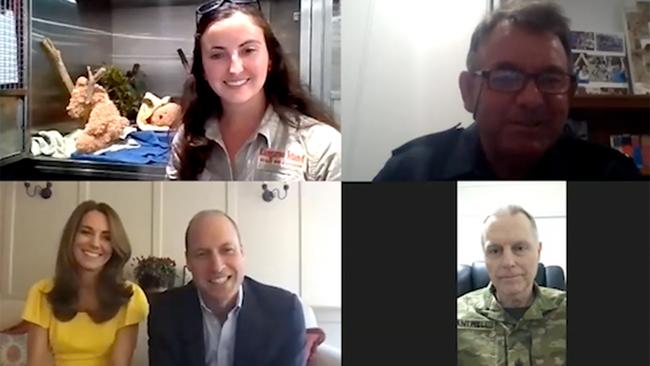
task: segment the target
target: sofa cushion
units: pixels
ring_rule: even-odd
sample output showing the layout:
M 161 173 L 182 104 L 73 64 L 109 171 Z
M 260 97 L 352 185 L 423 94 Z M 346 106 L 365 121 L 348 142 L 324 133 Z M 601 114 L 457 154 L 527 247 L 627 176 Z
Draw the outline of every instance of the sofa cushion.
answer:
M 27 333 L 15 334 L 0 333 L 0 366 L 25 366 L 27 363 Z
M 315 356 L 313 366 L 341 366 L 341 351 L 337 348 L 324 343 L 319 346 Z

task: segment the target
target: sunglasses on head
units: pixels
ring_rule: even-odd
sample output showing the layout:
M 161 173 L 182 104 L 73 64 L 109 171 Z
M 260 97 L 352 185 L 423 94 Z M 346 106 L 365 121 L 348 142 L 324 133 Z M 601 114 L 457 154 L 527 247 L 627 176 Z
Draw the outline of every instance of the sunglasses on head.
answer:
M 195 13 L 197 26 L 204 15 L 219 9 L 221 7 L 226 3 L 230 3 L 236 5 L 250 5 L 255 4 L 261 12 L 261 6 L 259 0 L 211 0 L 201 5 L 197 8 Z

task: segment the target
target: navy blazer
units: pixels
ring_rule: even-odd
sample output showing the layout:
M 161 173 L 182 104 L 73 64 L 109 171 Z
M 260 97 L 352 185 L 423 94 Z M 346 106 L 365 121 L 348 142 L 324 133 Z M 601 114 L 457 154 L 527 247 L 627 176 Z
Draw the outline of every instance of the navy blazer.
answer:
M 246 276 L 242 284 L 244 293 L 243 302 L 239 312 L 235 334 L 234 366 L 304 366 L 306 361 L 305 348 L 306 336 L 303 312 L 300 302 L 294 294 L 279 288 L 262 284 Z M 172 289 L 152 297 L 148 320 L 149 350 L 149 365 L 154 366 L 205 366 L 205 351 L 203 331 L 203 318 L 196 287 L 192 282 L 185 286 Z

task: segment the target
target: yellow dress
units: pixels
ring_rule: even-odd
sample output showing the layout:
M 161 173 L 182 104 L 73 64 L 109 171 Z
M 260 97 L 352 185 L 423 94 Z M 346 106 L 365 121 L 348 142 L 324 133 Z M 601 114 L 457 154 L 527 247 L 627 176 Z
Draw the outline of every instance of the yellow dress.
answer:
M 131 325 L 137 324 L 146 319 L 149 309 L 149 305 L 143 290 L 136 284 L 129 282 L 133 289 L 133 294 L 128 303 L 120 308 L 117 314 L 112 319 L 100 324 L 94 323 L 88 314 L 84 312 L 79 312 L 70 321 L 62 322 L 55 318 L 45 295 L 53 289 L 53 279 L 46 279 L 38 282 L 31 287 L 26 302 L 22 317 L 25 320 L 38 325 L 48 330 L 49 342 L 56 366 L 106 366 L 110 359 L 112 348 L 119 329 Z

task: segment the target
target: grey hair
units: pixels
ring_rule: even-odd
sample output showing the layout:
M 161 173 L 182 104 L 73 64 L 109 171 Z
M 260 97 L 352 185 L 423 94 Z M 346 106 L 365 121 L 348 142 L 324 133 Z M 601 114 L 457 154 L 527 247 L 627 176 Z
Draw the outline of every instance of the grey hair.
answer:
M 232 217 L 231 217 L 223 211 L 216 209 L 210 209 L 208 210 L 203 210 L 195 214 L 190 220 L 187 226 L 185 233 L 185 250 L 187 253 L 189 238 L 189 234 L 190 230 L 194 223 L 204 217 L 211 216 L 221 216 L 226 218 L 232 224 L 235 229 L 240 247 L 243 251 L 243 246 L 241 242 L 241 238 L 240 233 L 238 226 Z
M 487 38 L 497 25 L 504 21 L 508 21 L 517 26 L 536 33 L 548 32 L 558 37 L 562 44 L 567 58 L 568 70 L 572 70 L 572 62 L 570 42 L 570 20 L 565 16 L 561 7 L 556 3 L 549 1 L 525 1 L 521 0 L 507 3 L 488 15 L 478 24 L 473 33 L 471 39 L 470 48 L 467 55 L 466 64 L 468 70 L 474 71 L 476 67 L 478 49 Z
M 537 242 L 538 240 L 538 232 L 536 223 L 534 218 L 530 213 L 520 206 L 516 205 L 507 205 L 499 208 L 489 215 L 482 221 L 484 225 L 491 217 L 507 215 L 513 216 L 520 213 L 526 216 L 530 223 L 532 232 L 534 237 Z M 481 245 L 484 246 L 485 240 L 484 230 L 482 230 L 481 235 Z

